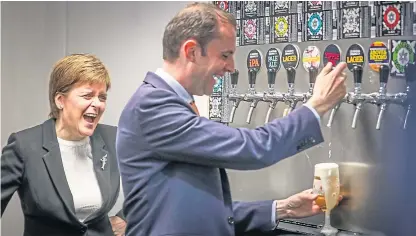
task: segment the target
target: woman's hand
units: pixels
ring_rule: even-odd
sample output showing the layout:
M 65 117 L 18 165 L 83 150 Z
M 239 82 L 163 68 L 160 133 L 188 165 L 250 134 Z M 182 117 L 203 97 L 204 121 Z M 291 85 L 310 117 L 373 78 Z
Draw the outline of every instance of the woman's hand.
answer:
M 112 228 L 113 231 L 115 236 L 124 236 L 125 234 L 126 227 L 127 223 L 124 220 L 117 216 L 113 216 L 109 218 Z

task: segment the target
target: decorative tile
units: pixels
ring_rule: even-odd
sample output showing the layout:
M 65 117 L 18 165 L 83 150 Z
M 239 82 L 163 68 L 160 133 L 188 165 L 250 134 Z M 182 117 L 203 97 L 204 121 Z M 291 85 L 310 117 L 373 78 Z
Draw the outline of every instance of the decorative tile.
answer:
M 209 112 L 209 119 L 220 121 L 221 121 L 222 113 L 222 97 L 218 96 L 212 96 L 210 97 Z
M 216 80 L 216 84 L 214 86 L 212 96 L 220 96 L 222 95 L 223 87 L 223 79 L 224 78 L 220 77 Z

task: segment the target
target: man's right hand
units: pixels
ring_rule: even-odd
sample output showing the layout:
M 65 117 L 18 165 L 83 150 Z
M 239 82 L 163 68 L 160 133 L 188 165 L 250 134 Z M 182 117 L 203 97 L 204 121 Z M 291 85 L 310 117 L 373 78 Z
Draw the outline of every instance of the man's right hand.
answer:
M 318 113 L 321 117 L 328 111 L 337 105 L 346 94 L 346 73 L 342 71 L 348 66 L 345 62 L 341 62 L 332 70 L 332 63 L 329 62 L 322 70 L 316 79 L 315 83 L 312 97 L 307 101 L 307 104 L 314 108 Z

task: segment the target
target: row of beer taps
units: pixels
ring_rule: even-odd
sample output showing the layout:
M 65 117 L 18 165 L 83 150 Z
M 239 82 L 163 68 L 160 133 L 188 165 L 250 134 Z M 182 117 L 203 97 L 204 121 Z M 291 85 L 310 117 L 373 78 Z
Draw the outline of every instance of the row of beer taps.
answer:
M 265 119 L 265 123 L 269 122 L 271 114 L 278 102 L 284 102 L 287 106 L 282 116 L 285 116 L 295 109 L 299 102 L 304 103 L 310 99 L 312 95 L 316 78 L 318 74 L 318 68 L 312 67 L 309 68 L 309 90 L 305 93 L 301 93 L 295 92 L 295 86 L 296 70 L 292 67 L 286 68 L 287 74 L 288 91 L 285 93 L 275 92 L 276 69 L 272 68 L 268 69 L 267 73 L 268 87 L 267 91 L 261 92 L 257 92 L 255 88 L 258 71 L 256 68 L 248 70 L 249 89 L 247 93 L 241 94 L 237 93 L 237 87 L 239 75 L 239 71 L 237 70 L 230 74 L 231 80 L 231 88 L 227 98 L 233 103 L 229 123 L 233 122 L 236 110 L 241 102 L 250 102 L 250 108 L 246 120 L 247 124 L 251 122 L 253 112 L 259 102 L 266 102 L 270 104 Z M 407 86 L 405 92 L 393 93 L 387 93 L 387 86 L 390 70 L 388 65 L 381 65 L 379 69 L 379 91 L 371 93 L 362 93 L 362 87 L 363 67 L 355 64 L 352 70 L 354 83 L 354 88 L 352 92 L 348 92 L 344 98 L 331 110 L 328 121 L 327 126 L 331 127 L 336 113 L 340 107 L 342 103 L 352 104 L 355 108 L 354 114 L 352 119 L 351 128 L 356 128 L 358 117 L 362 109 L 364 104 L 372 104 L 378 106 L 379 110 L 376 126 L 377 131 L 380 129 L 384 114 L 389 104 L 400 104 L 407 108 L 403 124 L 403 129 L 406 129 L 407 121 L 411 111 L 411 104 L 409 103 L 410 89 L 410 85 L 416 78 L 416 65 L 410 62 L 405 68 L 405 75 Z

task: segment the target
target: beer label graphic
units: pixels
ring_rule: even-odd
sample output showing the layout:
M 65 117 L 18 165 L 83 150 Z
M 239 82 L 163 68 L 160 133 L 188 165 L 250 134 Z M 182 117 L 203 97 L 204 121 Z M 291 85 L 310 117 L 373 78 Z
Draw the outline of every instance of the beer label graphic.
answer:
M 378 41 L 377 42 L 373 42 L 370 46 L 368 52 L 368 59 L 370 68 L 374 71 L 378 72 L 381 65 L 388 65 L 390 61 L 390 53 L 388 48 L 384 42 Z
M 416 41 L 404 40 L 391 40 L 392 59 L 391 62 L 391 73 L 389 73 L 393 76 L 404 76 L 404 72 L 405 66 L 409 63 L 413 63 L 415 60 Z
M 353 71 L 354 66 L 357 65 L 363 66 L 365 61 L 364 56 L 364 50 L 362 46 L 358 44 L 352 44 L 348 49 L 346 53 L 346 62 L 349 70 L 352 71 Z
M 382 18 L 383 22 L 382 27 L 382 36 L 391 36 L 400 35 L 402 34 L 401 13 L 401 6 L 400 4 L 397 4 L 393 5 L 382 5 Z
M 246 18 L 250 18 L 257 17 L 257 13 L 258 9 L 257 3 L 254 1 L 248 1 L 244 2 L 244 17 Z
M 289 16 L 281 16 L 275 18 L 275 26 L 274 24 L 275 33 L 276 37 L 286 39 L 283 41 L 287 41 L 289 28 L 288 19 Z
M 342 11 L 342 38 L 359 38 L 360 36 L 360 8 L 348 8 L 340 10 Z
M 318 47 L 314 46 L 307 46 L 304 51 L 303 54 L 302 60 L 304 69 L 308 72 L 310 67 L 312 67 L 319 68 L 320 64 L 320 51 Z
M 323 12 L 316 12 L 312 13 L 307 13 L 307 37 L 308 41 L 311 40 L 322 40 L 323 36 L 323 17 L 322 19 Z
M 325 49 L 323 53 L 323 62 L 325 67 L 328 62 L 331 62 L 334 68 L 340 62 L 341 56 L 341 51 L 338 45 L 334 44 L 329 44 Z
M 281 55 L 280 51 L 276 48 L 270 48 L 267 52 L 265 60 L 266 64 L 266 68 L 269 70 L 275 70 L 276 72 L 279 71 L 279 70 L 281 66 Z
M 225 11 L 229 12 L 229 5 L 228 1 L 216 1 L 215 4 L 217 7 Z
M 278 1 L 274 2 L 274 14 L 288 13 L 289 11 L 289 1 Z
M 218 96 L 222 94 L 223 80 L 223 78 L 222 77 L 218 77 L 217 77 L 215 85 L 214 83 L 213 91 L 212 95 L 218 95 Z
M 285 46 L 282 51 L 282 63 L 284 68 L 287 69 L 290 67 L 297 68 L 299 63 L 299 49 L 296 45 L 290 44 L 289 44 Z
M 257 29 L 257 19 L 246 19 L 248 20 L 243 20 L 243 33 L 244 45 L 253 45 L 257 44 L 258 40 Z
M 259 71 L 261 67 L 261 60 L 262 56 L 259 50 L 254 49 L 250 51 L 247 57 L 247 67 L 250 71 L 251 70 Z

